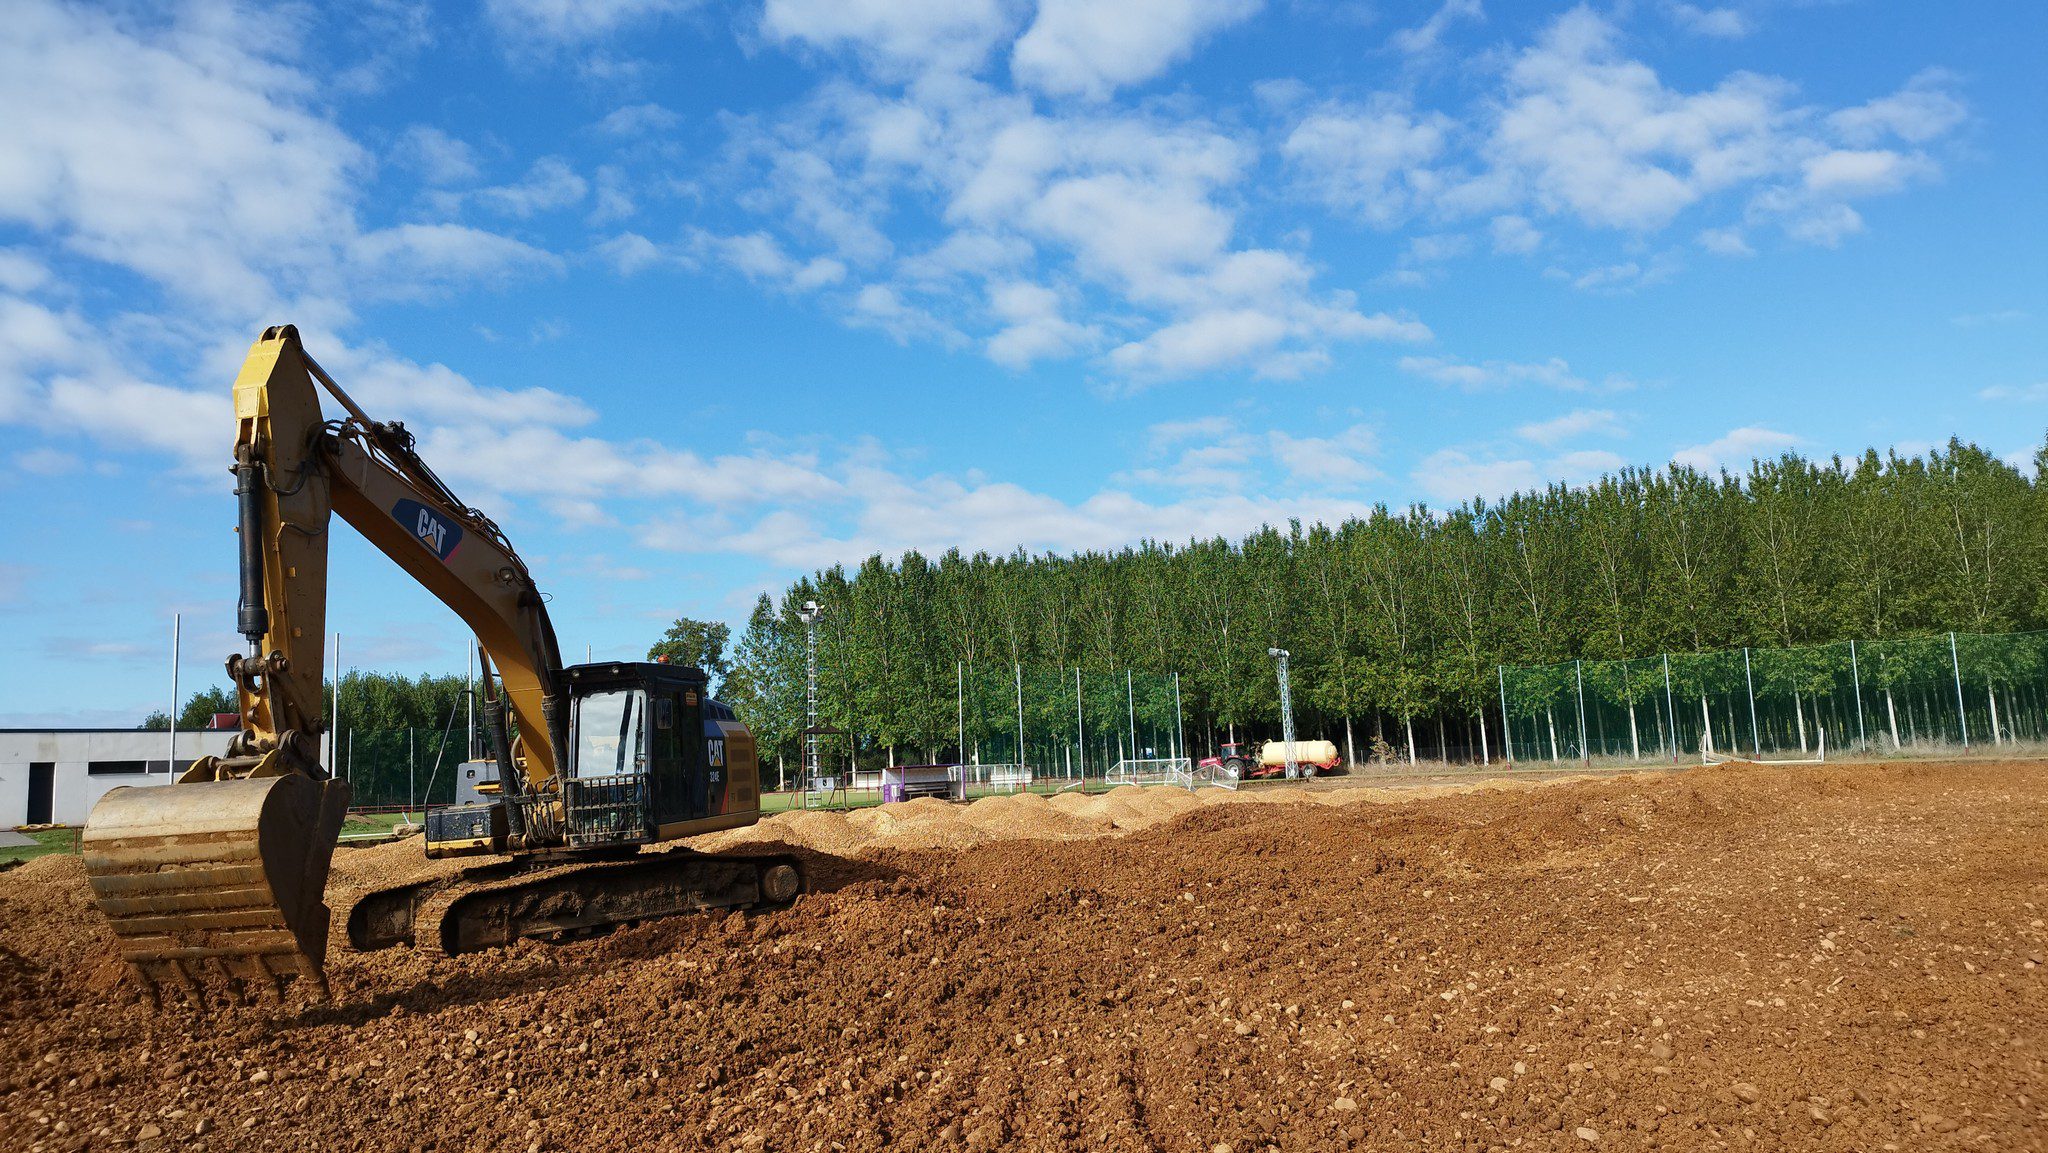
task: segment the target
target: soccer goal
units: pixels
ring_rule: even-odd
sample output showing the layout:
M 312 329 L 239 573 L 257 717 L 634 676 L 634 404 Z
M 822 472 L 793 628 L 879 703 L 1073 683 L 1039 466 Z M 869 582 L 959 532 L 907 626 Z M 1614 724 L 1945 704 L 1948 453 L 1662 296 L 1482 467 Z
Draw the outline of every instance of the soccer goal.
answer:
M 1155 758 L 1151 759 L 1124 759 L 1116 761 L 1105 776 L 1106 783 L 1113 787 L 1124 785 L 1158 785 L 1162 784 L 1185 785 L 1191 776 L 1191 766 L 1187 758 Z
M 1821 764 L 1826 762 L 1826 730 L 1821 728 L 1818 733 L 1816 755 L 1811 757 L 1764 757 L 1760 755 L 1743 756 L 1738 754 L 1717 752 L 1713 747 L 1710 736 L 1703 736 L 1701 743 L 1701 764 L 1714 765 L 1737 762 L 1778 765 Z

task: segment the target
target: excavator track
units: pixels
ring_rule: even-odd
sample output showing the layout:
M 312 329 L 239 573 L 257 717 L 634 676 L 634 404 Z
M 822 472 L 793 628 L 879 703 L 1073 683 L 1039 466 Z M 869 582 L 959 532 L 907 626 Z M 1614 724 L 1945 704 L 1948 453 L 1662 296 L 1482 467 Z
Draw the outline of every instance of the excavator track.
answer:
M 419 950 L 444 957 L 508 946 L 521 939 L 558 940 L 597 934 L 622 925 L 721 908 L 756 908 L 786 905 L 803 890 L 801 864 L 792 856 L 719 856 L 674 851 L 641 854 L 626 860 L 559 865 L 488 880 L 459 879 L 404 886 L 370 895 L 351 912 L 350 943 L 360 951 L 384 947 L 409 939 Z

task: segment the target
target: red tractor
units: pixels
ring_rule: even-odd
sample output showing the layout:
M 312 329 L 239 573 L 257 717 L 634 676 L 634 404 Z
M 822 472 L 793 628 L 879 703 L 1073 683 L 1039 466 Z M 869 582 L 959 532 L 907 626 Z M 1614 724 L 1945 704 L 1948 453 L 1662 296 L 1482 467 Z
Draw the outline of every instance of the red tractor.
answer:
M 1283 742 L 1267 742 L 1255 748 L 1245 743 L 1232 741 L 1221 744 L 1218 756 L 1202 758 L 1198 768 L 1241 780 L 1270 778 L 1285 775 L 1286 757 Z M 1325 775 L 1337 771 L 1342 762 L 1333 743 L 1326 741 L 1296 741 L 1295 746 L 1295 762 L 1303 776 Z

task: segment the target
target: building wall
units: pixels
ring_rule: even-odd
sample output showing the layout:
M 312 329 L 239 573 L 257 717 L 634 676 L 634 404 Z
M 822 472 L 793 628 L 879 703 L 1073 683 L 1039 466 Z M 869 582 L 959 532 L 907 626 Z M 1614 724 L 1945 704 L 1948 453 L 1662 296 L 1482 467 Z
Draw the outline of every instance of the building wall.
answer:
M 112 788 L 124 786 L 154 786 L 170 783 L 171 775 L 163 770 L 169 734 L 133 730 L 0 730 L 0 828 L 11 828 L 28 820 L 30 763 L 53 762 L 52 821 L 61 824 L 82 824 L 99 798 Z M 204 755 L 223 755 L 234 733 L 227 731 L 179 732 L 176 737 L 176 757 L 180 768 Z M 152 762 L 157 771 L 141 773 L 92 774 L 90 764 L 124 761 Z

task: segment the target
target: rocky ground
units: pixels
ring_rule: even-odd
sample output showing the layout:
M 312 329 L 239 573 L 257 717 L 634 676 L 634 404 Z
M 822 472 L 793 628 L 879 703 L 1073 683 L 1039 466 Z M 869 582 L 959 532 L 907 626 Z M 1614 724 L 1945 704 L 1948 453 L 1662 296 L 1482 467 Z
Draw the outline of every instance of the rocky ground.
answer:
M 783 816 L 705 847 L 781 839 L 805 854 L 817 890 L 775 914 L 667 921 L 588 942 L 433 961 L 404 950 L 330 958 L 339 1003 L 150 1013 L 125 989 L 75 858 L 50 856 L 0 875 L 0 1149 L 696 1150 L 1069 1149 L 1231 1151 L 1348 1149 L 2048 1149 L 2048 764 L 1978 763 L 1725 768 L 1525 787 L 1401 794 L 1362 789 L 1189 797 L 1166 790 Z M 329 903 L 428 870 L 412 842 L 339 854 Z

